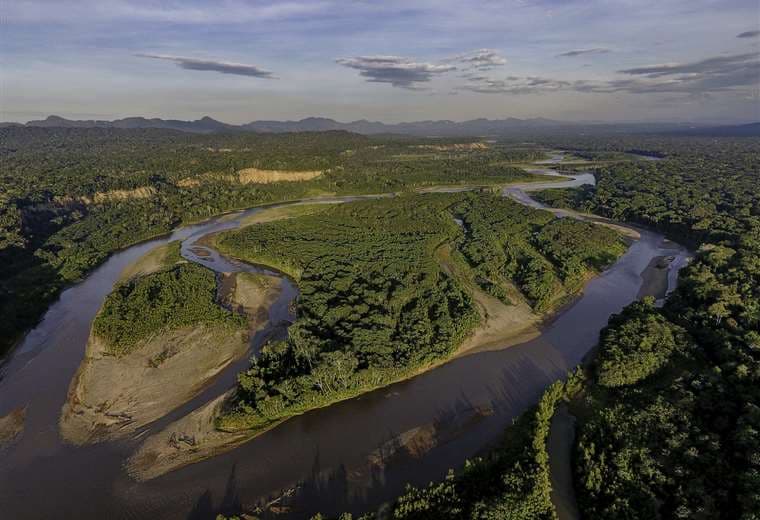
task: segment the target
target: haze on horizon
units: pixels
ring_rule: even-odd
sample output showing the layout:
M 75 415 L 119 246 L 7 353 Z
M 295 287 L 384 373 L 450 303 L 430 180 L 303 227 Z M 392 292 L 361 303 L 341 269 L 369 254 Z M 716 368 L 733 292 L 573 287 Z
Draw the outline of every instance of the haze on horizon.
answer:
M 73 119 L 112 119 L 133 115 L 193 120 L 206 115 L 229 123 L 322 116 L 345 121 L 363 118 L 391 122 L 433 119 L 532 117 L 586 121 L 694 121 L 724 123 L 760 121 L 760 9 L 756 0 L 523 0 L 454 2 L 449 0 L 382 1 L 288 0 L 162 1 L 142 0 L 16 0 L 2 4 L 0 120 L 21 122 L 54 114 Z

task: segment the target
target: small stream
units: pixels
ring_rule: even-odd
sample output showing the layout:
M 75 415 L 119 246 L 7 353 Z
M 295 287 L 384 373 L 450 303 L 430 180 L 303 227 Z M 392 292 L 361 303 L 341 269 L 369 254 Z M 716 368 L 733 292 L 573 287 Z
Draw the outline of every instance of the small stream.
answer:
M 575 367 L 594 344 L 610 316 L 638 297 L 644 269 L 657 256 L 675 256 L 669 271 L 669 291 L 677 284 L 677 272 L 690 253 L 657 233 L 645 230 L 618 262 L 587 285 L 581 297 L 547 324 L 539 338 L 506 349 L 477 352 L 456 359 L 416 377 L 292 419 L 234 450 L 143 483 L 132 481 L 121 466 L 143 437 L 216 397 L 234 384 L 235 374 L 249 363 L 245 358 L 231 365 L 197 397 L 148 427 L 134 439 L 73 448 L 60 442 L 57 420 L 71 379 L 83 357 L 91 322 L 122 270 L 150 250 L 171 240 L 183 240 L 181 256 L 220 272 L 246 271 L 276 273 L 229 259 L 196 242 L 205 235 L 240 226 L 240 220 L 262 209 L 252 209 L 176 230 L 168 237 L 140 244 L 115 254 L 82 282 L 66 290 L 3 366 L 0 382 L 0 417 L 19 407 L 27 406 L 26 429 L 18 442 L 0 453 L 0 500 L 4 518 L 134 519 L 139 518 L 214 518 L 216 513 L 249 510 L 286 492 L 279 518 L 306 518 L 315 512 L 364 511 L 375 508 L 400 493 L 407 482 L 421 486 L 442 476 L 495 441 L 515 417 L 537 402 L 546 387 Z M 542 207 L 527 194 L 531 189 L 570 187 L 594 182 L 591 174 L 579 174 L 564 182 L 510 186 L 503 194 L 534 207 Z M 286 278 L 281 295 L 270 309 L 270 321 L 275 328 L 293 319 L 287 307 L 298 291 Z M 271 328 L 252 338 L 252 349 L 257 349 Z M 324 202 L 343 202 L 366 197 L 345 197 Z M 542 173 L 556 175 L 548 166 Z

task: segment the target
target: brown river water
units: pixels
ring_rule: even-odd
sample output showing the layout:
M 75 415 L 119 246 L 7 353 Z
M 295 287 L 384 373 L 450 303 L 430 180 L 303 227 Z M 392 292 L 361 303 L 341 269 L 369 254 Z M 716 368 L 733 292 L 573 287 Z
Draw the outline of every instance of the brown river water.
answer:
M 17 442 L 0 452 L 0 519 L 88 519 L 213 519 L 218 512 L 252 511 L 257 505 L 273 502 L 280 518 L 307 518 L 314 513 L 359 512 L 376 509 L 403 490 L 407 482 L 420 486 L 440 478 L 496 441 L 515 417 L 537 402 L 545 387 L 571 370 L 595 344 L 610 315 L 637 298 L 642 282 L 642 273 L 655 256 L 675 256 L 669 270 L 669 291 L 676 287 L 678 270 L 688 259 L 689 251 L 646 229 L 619 261 L 587 285 L 582 295 L 545 325 L 539 338 L 504 349 L 470 353 L 409 380 L 289 420 L 274 429 L 228 452 L 143 483 L 132 481 L 121 466 L 143 438 L 233 387 L 236 373 L 248 364 L 245 358 L 226 369 L 201 394 L 128 440 L 74 448 L 61 442 L 57 424 L 70 381 L 82 359 L 92 320 L 124 268 L 152 249 L 171 240 L 183 239 L 182 256 L 220 272 L 263 269 L 226 259 L 210 249 L 194 244 L 203 235 L 238 226 L 240 218 L 261 210 L 255 209 L 177 229 L 171 236 L 137 245 L 114 255 L 79 284 L 68 288 L 0 368 L 0 417 L 20 407 L 27 407 L 25 430 Z M 287 279 L 282 295 L 270 308 L 270 322 L 281 331 L 292 318 L 287 307 L 298 291 Z M 524 185 L 507 188 L 504 195 L 540 208 L 527 193 L 537 185 Z M 584 173 L 567 182 L 551 183 L 551 187 L 564 187 L 593 182 L 593 176 Z M 252 351 L 258 349 L 268 329 L 252 338 Z

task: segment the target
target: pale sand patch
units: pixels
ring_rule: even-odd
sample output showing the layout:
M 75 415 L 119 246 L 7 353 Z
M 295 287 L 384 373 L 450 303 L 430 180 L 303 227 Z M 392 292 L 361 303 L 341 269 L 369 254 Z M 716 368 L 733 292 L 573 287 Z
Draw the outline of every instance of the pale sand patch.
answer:
M 178 180 L 175 184 L 180 187 L 186 188 L 190 188 L 197 187 L 201 185 L 201 181 L 197 178 L 185 178 Z
M 151 187 L 141 187 L 130 190 L 113 190 L 105 192 L 96 192 L 93 197 L 92 201 L 97 204 L 98 203 L 135 199 L 145 199 L 154 196 L 157 192 L 155 188 Z
M 295 171 L 273 170 L 264 170 L 256 168 L 247 168 L 237 171 L 238 179 L 241 184 L 258 183 L 266 184 L 276 182 L 286 182 L 303 181 L 313 179 L 322 175 L 323 171 Z
M 12 444 L 23 432 L 25 423 L 26 411 L 26 407 L 22 407 L 14 410 L 8 414 L 0 418 L 0 450 Z
M 220 415 L 226 401 L 235 391 L 231 390 L 176 421 L 161 431 L 150 436 L 126 462 L 127 472 L 138 481 L 148 480 L 184 466 L 229 450 L 251 438 L 250 432 L 229 433 L 216 430 L 215 420 Z
M 133 263 L 127 266 L 120 275 L 119 282 L 126 281 L 141 276 L 151 274 L 173 265 L 168 262 L 168 258 L 173 249 L 178 246 L 172 242 L 154 249 L 150 251 Z M 185 263 L 184 259 L 176 263 Z
M 413 148 L 434 150 L 437 151 L 453 151 L 476 150 L 484 150 L 489 148 L 488 144 L 484 142 L 476 142 L 474 143 L 458 143 L 442 145 L 435 145 L 431 144 L 425 145 L 416 145 L 410 146 Z
M 267 208 L 241 219 L 241 227 L 301 216 L 314 214 L 325 210 L 330 207 L 331 203 L 325 202 L 326 203 L 297 204 Z
M 181 328 L 155 336 L 126 356 L 116 357 L 110 354 L 107 344 L 94 335 L 90 337 L 84 359 L 71 383 L 60 421 L 61 434 L 64 440 L 73 444 L 86 444 L 125 437 L 141 427 L 159 418 L 196 395 L 218 374 L 233 361 L 243 356 L 248 351 L 247 330 L 230 330 L 220 327 L 200 326 Z

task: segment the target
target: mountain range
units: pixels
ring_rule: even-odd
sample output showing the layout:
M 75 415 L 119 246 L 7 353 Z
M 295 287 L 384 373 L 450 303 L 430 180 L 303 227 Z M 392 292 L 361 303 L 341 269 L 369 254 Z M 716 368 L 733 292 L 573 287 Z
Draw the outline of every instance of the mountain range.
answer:
M 111 121 L 103 120 L 72 120 L 53 115 L 45 119 L 30 121 L 24 125 L 17 123 L 0 123 L 0 127 L 18 126 L 37 127 L 94 128 L 112 128 L 131 129 L 148 128 L 167 129 L 198 133 L 209 133 L 247 131 L 267 133 L 340 130 L 369 135 L 376 134 L 396 134 L 420 136 L 476 136 L 551 133 L 640 133 L 649 132 L 706 135 L 760 135 L 760 123 L 714 127 L 681 123 L 624 123 L 566 122 L 541 118 L 524 119 L 512 118 L 490 120 L 482 118 L 459 122 L 448 120 L 432 120 L 391 124 L 365 120 L 358 120 L 345 123 L 322 117 L 311 117 L 295 121 L 260 120 L 240 125 L 227 124 L 207 116 L 193 121 L 137 117 L 130 117 Z

